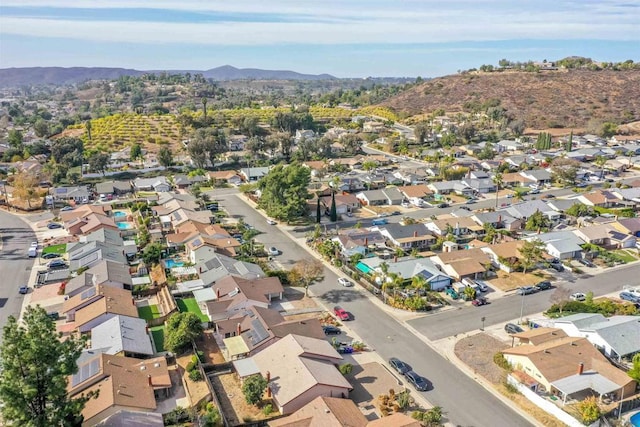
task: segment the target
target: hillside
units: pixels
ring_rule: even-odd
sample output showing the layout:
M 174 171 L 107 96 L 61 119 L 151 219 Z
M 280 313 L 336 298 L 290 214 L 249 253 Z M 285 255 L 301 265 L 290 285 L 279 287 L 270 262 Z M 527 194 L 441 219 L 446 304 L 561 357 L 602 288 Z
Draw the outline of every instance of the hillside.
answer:
M 471 111 L 472 106 L 482 104 L 489 100 L 499 100 L 502 107 L 515 118 L 525 119 L 526 126 L 540 129 L 557 127 L 572 128 L 588 128 L 590 124 L 603 121 L 626 122 L 640 119 L 640 71 L 602 71 L 570 70 L 535 73 L 517 72 L 470 73 L 436 78 L 389 99 L 382 104 L 400 113 L 411 115 L 430 113 L 439 108 L 443 108 L 447 112 Z
M 15 87 L 23 85 L 66 85 L 91 80 L 109 80 L 116 79 L 121 76 L 137 76 L 147 73 L 159 73 L 165 71 L 159 70 L 147 71 L 119 68 L 77 67 L 66 68 L 60 67 L 28 67 L 26 68 L 14 68 L 0 69 L 0 87 Z M 206 78 L 210 78 L 221 81 L 251 79 L 262 80 L 327 80 L 336 78 L 328 74 L 312 75 L 285 70 L 239 69 L 228 65 L 223 66 L 203 71 L 193 70 L 170 70 L 165 72 L 172 74 L 183 74 L 188 72 L 192 74 L 201 74 Z

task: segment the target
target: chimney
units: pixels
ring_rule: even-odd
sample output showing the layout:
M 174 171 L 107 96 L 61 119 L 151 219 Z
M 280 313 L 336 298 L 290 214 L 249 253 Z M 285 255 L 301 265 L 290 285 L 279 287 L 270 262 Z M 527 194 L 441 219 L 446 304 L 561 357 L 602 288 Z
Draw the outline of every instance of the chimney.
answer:
M 502 222 L 502 217 L 500 214 L 498 217 L 498 224 L 499 226 Z
M 200 266 L 199 269 L 199 273 L 202 274 L 202 266 Z
M 149 325 L 145 326 L 145 331 L 148 336 L 149 332 L 149 326 L 147 326 Z
M 269 398 L 273 397 L 271 395 L 271 390 L 269 385 L 270 379 L 271 381 L 271 376 L 269 371 L 266 372 L 267 390 L 267 397 Z
M 365 237 L 364 244 L 365 247 L 368 247 L 368 237 Z
M 152 379 L 151 375 L 148 375 L 147 377 L 148 381 L 148 385 L 151 386 L 152 386 Z
M 414 238 L 418 237 L 418 232 L 416 231 L 414 231 L 413 236 Z
M 394 256 L 394 261 L 392 262 L 397 263 L 398 259 L 397 255 Z
M 237 323 L 237 327 L 236 330 L 237 336 L 241 335 L 241 324 L 239 323 Z
M 577 375 L 582 375 L 584 370 L 584 365 L 581 361 L 578 365 Z
M 216 298 L 219 299 L 220 299 L 220 288 L 217 288 L 216 291 Z
M 135 305 L 135 300 L 136 299 L 132 298 L 132 305 L 136 306 Z

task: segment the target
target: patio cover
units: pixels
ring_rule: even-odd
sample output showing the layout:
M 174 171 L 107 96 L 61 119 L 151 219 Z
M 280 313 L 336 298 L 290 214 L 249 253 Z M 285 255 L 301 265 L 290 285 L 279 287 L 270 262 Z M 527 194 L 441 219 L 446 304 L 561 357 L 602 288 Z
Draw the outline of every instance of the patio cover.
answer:
M 179 267 L 171 268 L 170 270 L 172 275 L 175 276 L 180 276 L 197 275 L 198 273 L 197 269 L 194 267 L 188 266 L 190 267 Z
M 252 358 L 247 358 L 234 361 L 232 363 L 237 373 L 240 378 L 245 378 L 252 375 L 256 374 L 260 374 L 260 370 L 255 362 Z
M 195 279 L 197 280 L 192 280 L 181 282 L 176 283 L 177 289 L 171 293 L 185 293 L 192 292 L 196 290 L 204 288 L 204 282 L 200 279 Z
M 234 337 L 227 338 L 223 340 L 223 341 L 228 353 L 228 356 L 231 358 L 239 356 L 246 354 L 250 351 L 248 347 L 241 336 L 236 336 Z
M 144 285 L 151 284 L 151 280 L 150 280 L 149 276 L 145 276 L 141 277 L 132 277 L 132 283 L 134 286 L 137 285 Z
M 602 375 L 594 371 L 586 371 L 579 375 L 577 374 L 556 381 L 550 384 L 566 396 L 585 390 L 590 389 L 596 392 L 601 396 L 618 390 L 622 387 Z
M 195 290 L 194 289 L 193 294 L 198 304 L 209 301 L 215 300 L 217 299 L 215 291 L 211 288 L 203 288 L 205 289 L 201 289 Z

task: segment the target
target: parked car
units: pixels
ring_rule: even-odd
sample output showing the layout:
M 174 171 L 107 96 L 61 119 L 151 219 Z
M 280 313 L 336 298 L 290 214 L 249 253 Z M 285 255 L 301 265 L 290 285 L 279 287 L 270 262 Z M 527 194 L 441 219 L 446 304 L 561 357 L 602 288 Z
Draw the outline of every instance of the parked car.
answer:
M 394 357 L 393 357 L 389 359 L 389 363 L 396 371 L 402 375 L 412 370 L 411 366 L 404 362 Z
M 429 387 L 428 381 L 423 377 L 411 370 L 405 373 L 405 377 L 407 378 L 408 382 L 412 384 L 418 391 L 427 391 Z
M 517 293 L 519 295 L 527 295 L 532 294 L 536 292 L 536 289 L 532 286 L 524 286 L 518 288 Z
M 338 279 L 338 283 L 344 287 L 350 287 L 354 286 L 353 282 L 345 278 L 342 277 Z
M 39 245 L 37 241 L 33 242 L 31 242 L 30 246 L 31 248 L 35 248 L 37 249 Z
M 531 190 L 530 190 L 528 194 L 539 194 L 540 192 L 540 190 L 536 188 Z
M 350 319 L 350 317 L 349 313 L 339 306 L 335 306 L 334 309 L 334 314 L 341 320 L 345 321 Z
M 47 267 L 50 269 L 63 269 L 68 267 L 67 263 L 62 260 L 60 260 L 56 259 L 48 263 Z
M 582 302 L 586 300 L 586 296 L 584 293 L 578 292 L 570 295 L 570 299 L 574 301 L 577 301 Z
M 512 334 L 524 332 L 524 330 L 519 326 L 515 324 L 511 323 L 507 323 L 504 328 L 504 329 L 508 334 Z
M 61 207 L 60 211 L 70 211 L 74 210 L 74 207 L 70 206 L 66 206 L 62 208 Z
M 542 281 L 538 283 L 537 283 L 534 288 L 539 291 L 546 290 L 550 289 L 552 286 L 550 281 Z
M 465 201 L 466 204 L 474 204 L 478 201 L 474 198 L 471 198 Z
M 401 206 L 405 208 L 409 208 L 410 207 L 410 203 L 405 201 L 401 203 Z
M 485 282 L 481 280 L 476 280 L 475 282 L 479 288 L 481 292 L 487 292 L 489 289 L 489 287 L 486 282 Z
M 324 325 L 322 326 L 324 334 L 327 335 L 338 335 L 342 332 L 340 328 L 334 326 L 328 325 Z
M 587 267 L 593 268 L 594 266 L 595 268 L 595 264 L 588 260 L 584 258 L 579 258 L 577 261 L 581 264 Z
M 269 247 L 268 250 L 268 254 L 272 256 L 276 256 L 280 254 L 280 251 L 275 247 Z
M 483 297 L 480 297 L 473 300 L 472 303 L 473 306 L 481 306 L 489 304 L 487 299 Z
M 58 223 L 50 222 L 52 223 L 48 223 L 47 226 L 48 229 L 57 229 L 62 228 L 62 225 Z
M 206 206 L 206 209 L 212 211 L 218 211 L 219 209 L 219 204 L 217 203 L 211 203 Z
M 445 291 L 445 293 L 453 299 L 456 300 L 459 298 L 459 294 L 452 288 L 446 288 Z
M 44 254 L 42 256 L 43 259 L 51 259 L 60 258 L 61 256 L 61 255 L 57 253 L 53 253 L 52 252 Z
M 19 293 L 22 294 L 27 294 L 29 290 L 28 286 L 26 285 L 23 285 L 19 286 Z
M 438 208 L 445 208 L 449 207 L 449 204 L 447 203 L 441 203 L 436 206 Z
M 267 222 L 270 225 L 276 225 L 277 223 L 278 222 L 273 219 L 269 218 L 268 217 Z
M 57 312 L 48 312 L 47 315 L 51 320 L 55 321 L 59 319 L 59 313 Z
M 560 263 L 552 263 L 551 262 L 550 267 L 558 272 L 560 272 L 564 271 L 564 266 Z
M 619 294 L 620 299 L 628 301 L 635 303 L 639 303 L 640 301 L 640 297 L 630 292 L 624 291 Z

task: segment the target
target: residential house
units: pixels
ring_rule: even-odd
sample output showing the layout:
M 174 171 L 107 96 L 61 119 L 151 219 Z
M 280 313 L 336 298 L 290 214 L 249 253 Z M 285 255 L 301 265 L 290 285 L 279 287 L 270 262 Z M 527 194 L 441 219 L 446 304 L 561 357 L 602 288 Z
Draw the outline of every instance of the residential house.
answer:
M 335 197 L 336 213 L 339 215 L 344 215 L 355 212 L 360 206 L 359 199 L 354 195 L 346 193 L 342 194 L 336 194 Z M 325 214 L 329 215 L 330 213 L 332 201 L 333 200 L 331 196 L 324 196 L 320 198 L 321 208 Z
M 524 242 L 520 240 L 515 240 L 513 241 L 503 242 L 486 246 L 481 249 L 490 256 L 492 264 L 496 267 L 508 273 L 512 273 L 524 258 L 520 252 L 520 250 L 524 244 Z
M 452 233 L 455 236 L 461 236 L 473 233 L 484 234 L 484 228 L 476 223 L 471 217 L 446 217 L 439 219 L 433 220 L 425 223 L 426 228 L 434 234 L 438 236 L 445 236 Z
M 612 249 L 635 248 L 636 242 L 636 237 L 632 235 L 623 232 L 614 227 L 613 224 L 601 224 L 578 228 L 572 231 L 579 238 L 587 243 L 594 244 L 607 249 Z
M 171 186 L 167 180 L 165 176 L 159 176 L 154 178 L 136 178 L 133 182 L 133 187 L 136 192 L 142 191 L 167 192 L 171 190 Z
M 83 352 L 77 361 L 78 369 L 77 373 L 71 376 L 68 382 L 68 393 L 71 398 L 79 397 L 83 394 L 94 393 L 97 397 L 88 401 L 82 410 L 83 426 L 95 426 L 105 419 L 121 411 L 144 412 L 151 412 L 157 409 L 156 397 L 166 396 L 170 391 L 172 384 L 167 365 L 166 359 L 162 357 L 142 360 L 128 357 L 109 355 L 93 350 L 88 350 Z
M 242 178 L 246 182 L 250 182 L 257 181 L 268 174 L 271 168 L 268 167 L 251 167 L 247 168 L 242 168 L 239 173 Z
M 432 235 L 431 231 L 427 229 L 423 223 L 419 223 L 407 225 L 402 225 L 393 223 L 395 224 L 388 224 L 380 229 L 380 233 L 387 238 L 391 245 L 409 252 L 413 249 L 427 249 L 436 243 L 436 238 Z
M 456 250 L 441 253 L 430 258 L 445 274 L 458 280 L 465 278 L 475 279 L 483 277 L 491 263 L 491 258 L 480 248 L 474 248 L 463 250 Z
M 509 165 L 511 169 L 515 169 L 519 168 L 523 165 L 527 164 L 531 164 L 534 162 L 528 156 L 516 155 L 512 155 L 508 157 L 506 157 L 503 162 Z
M 282 285 L 277 277 L 266 277 L 249 280 L 229 275 L 215 282 L 212 288 L 216 295 L 216 299 L 208 302 L 202 307 L 207 315 L 214 321 L 218 320 L 220 314 L 230 311 L 235 311 L 247 308 L 253 306 L 267 308 L 273 299 L 281 299 L 284 291 Z
M 403 202 L 404 197 L 397 187 L 390 187 L 382 189 L 365 191 L 357 194 L 356 197 L 360 200 L 363 205 L 373 206 L 394 205 L 399 205 Z
M 400 412 L 397 412 L 390 415 L 370 421 L 367 425 L 367 427 L 421 427 L 423 424 L 413 418 Z
M 611 224 L 613 227 L 622 232 L 636 237 L 640 237 L 640 218 L 618 218 L 617 221 Z
M 92 198 L 93 194 L 86 186 L 73 186 L 71 187 L 54 187 L 49 189 L 49 193 L 53 198 L 55 202 L 67 202 L 72 201 L 79 204 L 82 203 L 88 203 L 91 198 Z
M 321 339 L 309 338 L 296 335 L 289 335 L 253 356 L 254 361 L 263 377 L 268 381 L 268 392 L 272 397 L 276 407 L 281 414 L 287 415 L 293 413 L 320 396 L 337 397 L 347 397 L 352 386 L 334 365 L 341 363 L 343 359 L 328 341 Z
M 102 260 L 106 260 L 121 264 L 126 264 L 126 258 L 122 247 L 100 242 L 95 240 L 87 242 L 80 242 L 74 245 L 69 245 L 67 250 L 70 270 L 75 271 L 81 268 L 88 268 L 94 266 Z M 109 231 L 115 232 L 113 229 Z
M 442 195 L 445 194 L 449 194 L 454 191 L 455 185 L 460 183 L 457 181 L 435 181 L 437 182 L 432 182 L 428 184 L 429 190 L 430 188 L 433 193 Z
M 517 141 L 513 140 L 502 140 L 498 142 L 497 141 L 496 145 L 498 152 L 502 153 L 503 152 L 512 152 L 521 150 L 524 148 L 523 144 Z
M 525 237 L 525 240 L 539 240 L 545 245 L 547 253 L 551 256 L 562 260 L 565 259 L 569 259 L 578 258 L 582 252 L 582 246 L 585 242 L 579 237 L 571 231 L 552 231 L 552 232 L 537 234 Z
M 83 273 L 73 278 L 66 283 L 65 291 L 65 295 L 72 297 L 90 289 L 91 288 L 98 285 L 104 285 L 121 289 L 132 289 L 133 285 L 130 273 L 128 267 L 122 264 L 106 260 L 102 260 Z
M 391 274 L 396 274 L 405 281 L 411 280 L 414 276 L 422 276 L 430 287 L 431 290 L 441 290 L 450 285 L 452 280 L 449 276 L 444 273 L 428 258 L 415 258 L 411 257 L 395 258 L 391 260 L 385 260 L 379 257 L 363 258 L 357 263 L 356 268 L 366 274 L 375 277 L 375 281 L 379 284 L 383 284 L 383 280 L 390 280 Z M 386 278 L 381 264 L 386 264 L 387 268 Z
M 64 302 L 62 312 L 66 317 L 67 323 L 73 322 L 73 327 L 81 333 L 88 332 L 93 328 L 106 321 L 118 315 L 133 317 L 138 317 L 138 312 L 130 291 L 110 286 L 98 285 L 70 298 Z
M 309 140 L 311 139 L 315 139 L 316 134 L 313 130 L 307 129 L 297 129 L 295 135 L 294 140 L 296 144 L 300 142 L 303 139 Z
M 160 203 L 156 206 L 151 206 L 154 216 L 163 216 L 170 215 L 174 212 L 180 209 L 188 210 L 192 211 L 196 211 L 200 209 L 200 204 L 195 200 L 184 200 L 173 198 L 163 203 Z
M 460 182 L 455 182 L 453 186 L 453 191 L 458 195 L 468 197 L 473 196 L 475 192 L 474 188 L 469 187 L 466 182 L 462 181 L 458 181 Z
M 433 192 L 427 184 L 420 184 L 416 185 L 412 185 L 400 187 L 398 189 L 403 195 L 405 200 L 409 201 L 413 205 L 418 207 L 422 207 L 425 201 L 432 197 Z
M 249 280 L 267 276 L 264 272 L 258 265 L 234 259 L 216 252 L 216 249 L 206 246 L 201 246 L 191 252 L 189 259 L 191 263 L 195 265 L 195 269 L 198 273 L 205 286 L 209 286 L 221 279 L 229 275 L 235 276 Z
M 355 254 L 360 254 L 364 256 L 370 248 L 385 247 L 386 241 L 386 237 L 378 230 L 362 228 L 364 229 L 338 229 L 338 235 L 331 240 L 338 244 L 343 255 L 349 257 Z
M 201 247 L 207 246 L 212 248 L 222 255 L 233 257 L 238 256 L 238 251 L 241 245 L 239 241 L 231 237 L 225 230 L 225 234 L 215 234 L 211 236 L 203 235 L 198 235 L 185 242 L 185 250 L 188 257 L 191 253 Z
M 112 181 L 100 182 L 95 185 L 96 193 L 103 195 L 122 196 L 131 193 L 133 189 L 130 181 L 116 181 Z
M 215 183 L 216 182 L 223 183 L 227 183 L 233 185 L 240 185 L 242 182 L 242 177 L 234 171 L 209 171 L 208 173 L 209 179 Z
M 510 206 L 497 211 L 505 211 L 510 215 L 515 218 L 521 219 L 525 224 L 529 217 L 538 211 L 540 212 L 550 220 L 552 224 L 560 220 L 562 214 L 554 210 L 546 203 L 541 200 L 536 199 L 510 205 Z
M 91 214 L 73 219 L 64 222 L 64 229 L 71 235 L 84 235 L 92 233 L 100 229 L 105 228 L 115 231 L 119 231 L 119 228 L 116 224 L 113 218 L 104 215 L 93 213 Z
M 608 360 L 585 338 L 566 337 L 547 340 L 537 345 L 521 345 L 503 350 L 503 355 L 516 371 L 523 372 L 526 376 L 528 385 L 538 390 L 544 390 L 550 393 L 561 397 L 564 403 L 573 396 L 577 398 L 586 394 L 595 393 L 601 397 L 605 395 L 614 396 L 613 400 L 618 400 L 624 395 L 629 396 L 635 391 L 636 383 L 623 371 L 610 364 Z
M 511 187 L 528 186 L 535 184 L 536 182 L 533 177 L 530 178 L 518 172 L 512 172 L 510 173 L 506 173 L 502 174 L 502 187 L 507 187 L 507 188 Z
M 208 181 L 208 176 L 198 175 L 189 176 L 185 174 L 177 174 L 173 176 L 173 181 L 176 188 L 183 189 L 188 188 L 192 185 L 196 183 L 202 183 Z
M 243 151 L 245 146 L 245 145 L 249 139 L 247 136 L 243 135 L 231 135 L 228 142 L 228 147 L 230 151 Z
M 79 241 L 82 243 L 90 242 L 94 241 L 103 243 L 108 245 L 115 246 L 122 246 L 124 243 L 119 230 L 118 231 L 107 228 L 103 228 L 95 231 L 84 236 L 80 236 Z
M 362 191 L 366 188 L 364 183 L 360 179 L 356 177 L 349 177 L 343 176 L 340 183 L 336 189 L 342 192 L 348 192 L 350 193 Z
M 502 211 L 492 211 L 490 212 L 474 212 L 471 217 L 476 223 L 484 228 L 485 225 L 489 225 L 496 229 L 505 229 L 511 231 L 515 231 L 520 230 L 523 226 L 522 220 L 514 218 L 506 212 Z
M 524 170 L 519 173 L 528 180 L 531 180 L 535 185 L 542 186 L 551 182 L 551 174 L 548 170 L 544 169 L 532 169 L 528 170 Z
M 367 427 L 368 421 L 353 401 L 349 399 L 344 399 L 336 397 L 331 397 L 319 396 L 290 415 L 286 417 L 273 420 L 268 422 L 269 427 L 299 427 L 302 425 L 312 427 L 318 426 L 329 427 Z
M 101 349 L 105 354 L 141 358 L 145 358 L 153 355 L 154 351 L 152 347 L 147 324 L 144 319 L 117 315 L 95 327 L 91 331 L 91 348 L 95 350 Z
M 619 198 L 612 192 L 604 190 L 599 190 L 587 193 L 583 193 L 577 197 L 577 200 L 587 206 L 608 208 L 616 206 L 623 201 Z

